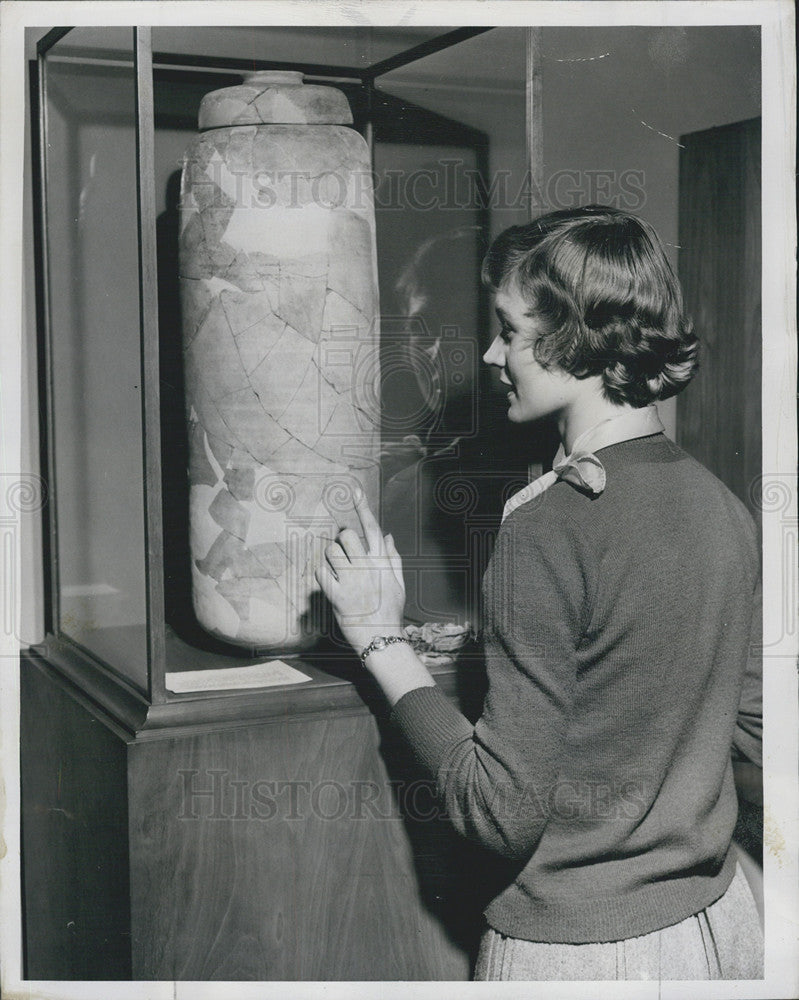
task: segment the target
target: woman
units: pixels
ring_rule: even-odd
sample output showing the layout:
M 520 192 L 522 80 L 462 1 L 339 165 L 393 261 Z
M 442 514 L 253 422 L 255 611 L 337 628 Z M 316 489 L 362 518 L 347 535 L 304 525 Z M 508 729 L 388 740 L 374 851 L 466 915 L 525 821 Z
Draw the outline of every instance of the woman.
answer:
M 347 638 L 384 691 L 396 723 L 439 788 L 455 828 L 514 862 L 516 877 L 489 903 L 475 979 L 701 979 L 762 977 L 762 938 L 753 899 L 730 846 L 737 808 L 730 757 L 733 744 L 757 755 L 751 713 L 738 719 L 759 565 L 755 527 L 743 506 L 717 479 L 664 436 L 653 403 L 679 392 L 694 374 L 698 344 L 683 316 L 680 291 L 655 232 L 646 223 L 614 209 L 592 206 L 549 215 L 500 235 L 483 263 L 503 328 L 484 356 L 508 387 L 508 419 L 515 424 L 553 416 L 562 442 L 552 471 L 508 501 L 484 587 L 483 635 L 489 684 L 482 715 L 473 726 L 448 702 L 402 636 L 402 566 L 391 537 L 384 537 L 362 498 L 357 501 L 366 543 L 346 530 L 328 547 L 317 577 Z

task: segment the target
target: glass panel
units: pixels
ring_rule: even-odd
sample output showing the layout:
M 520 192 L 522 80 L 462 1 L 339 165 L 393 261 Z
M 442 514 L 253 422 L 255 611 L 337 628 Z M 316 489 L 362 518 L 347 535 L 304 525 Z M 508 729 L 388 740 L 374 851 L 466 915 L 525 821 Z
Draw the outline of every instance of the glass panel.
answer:
M 529 465 L 542 462 L 549 446 L 547 435 L 515 430 L 506 420 L 507 401 L 481 359 L 494 334 L 489 298 L 480 281 L 480 261 L 491 238 L 507 226 L 528 221 L 530 209 L 526 125 L 526 31 L 516 28 L 497 28 L 380 76 L 375 83 L 381 93 L 374 122 L 378 253 L 383 338 L 384 478 L 382 517 L 384 530 L 392 532 L 403 557 L 408 595 L 407 616 L 417 622 L 478 620 L 479 586 L 501 512 L 505 491 L 525 484 Z
M 381 176 L 398 171 L 412 183 L 418 167 L 460 158 L 458 187 L 471 183 L 463 209 L 450 206 L 441 212 L 395 211 L 400 206 L 377 206 L 381 278 L 385 306 L 383 324 L 384 366 L 392 373 L 383 386 L 401 413 L 384 411 L 385 423 L 395 439 L 414 429 L 404 430 L 403 406 L 418 404 L 418 385 L 412 373 L 392 367 L 402 337 L 403 321 L 397 324 L 391 288 L 408 261 L 410 248 L 448 229 L 470 229 L 447 264 L 462 310 L 442 318 L 456 362 L 467 411 L 459 425 L 464 434 L 475 431 L 474 386 L 479 360 L 474 335 L 482 303 L 478 277 L 485 217 L 473 179 L 485 156 L 487 136 L 475 128 L 420 109 L 401 129 L 396 127 L 395 104 L 375 110 L 375 157 Z M 164 507 L 165 606 L 167 623 L 182 639 L 207 648 L 211 639 L 196 628 L 192 611 L 187 509 L 186 451 L 177 255 L 180 163 L 189 141 L 196 131 L 197 110 L 202 96 L 214 88 L 216 74 L 180 73 L 155 68 L 155 185 L 158 211 L 159 309 L 161 350 L 161 430 Z M 199 29 L 180 30 L 153 28 L 154 51 L 238 59 L 245 58 L 364 67 L 451 29 Z M 453 572 L 459 573 L 457 609 L 450 614 L 451 601 L 439 600 L 441 578 L 437 550 L 433 551 L 433 568 L 418 568 L 430 580 L 429 615 L 464 618 L 466 556 L 461 545 Z M 366 92 L 356 84 L 339 84 L 354 108 L 357 128 L 362 126 Z M 524 97 L 524 34 L 515 32 L 515 41 L 521 52 L 521 76 L 513 83 L 521 97 L 519 124 L 523 131 Z M 444 445 L 452 438 L 451 427 L 429 435 L 428 442 Z M 471 331 L 465 337 L 452 335 L 456 327 Z M 417 186 L 419 198 L 427 197 L 423 183 Z
M 308 64 L 325 64 L 363 69 L 451 30 L 447 27 L 329 27 L 321 28 L 304 27 L 235 26 L 231 27 L 158 27 L 153 29 L 153 52 L 186 56 L 195 55 L 220 59 L 270 60 Z
M 133 32 L 130 28 L 74 28 L 46 56 L 46 113 L 47 119 L 46 208 L 54 403 L 55 486 L 57 503 L 60 624 L 62 631 L 144 689 L 147 685 L 145 571 L 142 448 Z
M 488 555 L 506 483 L 521 485 L 542 450 L 540 435 L 523 447 L 506 419 L 506 393 L 493 391 L 480 357 L 491 338 L 489 303 L 479 281 L 480 261 L 490 235 L 529 216 L 526 135 L 526 31 L 516 29 L 495 29 L 380 77 L 372 115 L 377 190 L 376 205 L 382 328 L 384 465 L 383 518 L 403 548 L 409 590 L 408 615 L 414 621 L 476 620 L 481 564 Z M 196 129 L 196 108 L 214 80 L 155 70 L 156 184 L 158 218 L 166 621 L 190 642 L 204 641 L 186 626 L 191 621 L 183 410 L 176 255 L 179 165 L 189 139 Z M 224 29 L 153 30 L 154 50 L 223 58 L 250 58 L 365 66 L 424 40 L 401 31 L 266 29 L 257 33 Z M 356 85 L 342 85 L 352 105 L 362 111 L 366 101 Z M 410 294 L 416 278 L 426 306 L 417 309 Z M 403 438 L 415 434 L 420 440 L 416 450 L 403 447 Z M 418 462 L 420 448 L 428 453 L 424 463 Z

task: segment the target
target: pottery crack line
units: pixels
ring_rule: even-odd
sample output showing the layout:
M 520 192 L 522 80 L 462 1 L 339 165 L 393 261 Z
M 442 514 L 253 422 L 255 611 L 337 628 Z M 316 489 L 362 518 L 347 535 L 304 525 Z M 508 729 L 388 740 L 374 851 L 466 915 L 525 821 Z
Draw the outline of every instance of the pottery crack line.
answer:
M 272 421 L 290 438 L 308 450 L 313 451 L 309 446 L 282 424 L 280 423 L 280 419 L 273 416 L 265 407 L 258 392 L 253 385 L 251 387 L 253 392 L 257 399 L 259 404 L 268 418 Z M 286 442 L 284 442 L 272 453 L 274 454 L 280 450 Z M 280 415 L 281 416 L 285 413 L 285 409 Z M 259 462 L 259 467 L 264 464 Z
M 309 175 L 307 171 L 299 172 L 299 165 L 294 156 L 290 156 L 286 146 L 282 143 L 277 135 L 269 135 L 270 145 L 279 155 L 275 156 L 276 162 L 287 162 L 288 166 L 288 170 L 279 170 L 275 176 L 280 177 L 280 175 L 287 176 L 298 175 L 304 177 Z
M 283 330 L 272 346 L 257 365 L 251 372 L 247 373 L 247 377 L 250 387 L 256 396 L 263 409 L 272 420 L 279 422 L 280 417 L 282 417 L 293 401 L 302 385 L 302 379 L 300 382 L 294 394 L 284 408 L 275 416 L 267 410 L 262 400 L 258 391 L 252 381 L 252 377 L 268 359 L 270 355 L 282 338 L 288 325 L 286 322 Z
M 331 475 L 349 471 L 346 467 L 316 452 L 282 425 L 279 424 L 280 429 L 290 438 L 312 457 L 315 462 L 322 462 L 331 468 L 322 473 Z M 281 461 L 280 452 L 288 442 L 284 442 L 272 453 L 271 460 Z M 307 475 L 317 475 L 320 473 L 315 471 Z M 304 473 L 297 473 L 301 478 Z
M 280 321 L 284 323 L 284 326 L 279 335 L 275 339 L 273 343 L 262 359 L 253 371 L 254 371 L 258 368 L 266 361 L 285 335 L 286 330 L 290 325 L 280 316 L 276 313 L 274 313 Z
M 315 449 L 318 445 L 324 432 L 320 433 L 313 439 L 313 443 L 309 443 L 313 433 L 312 427 L 308 435 L 308 440 L 303 440 L 289 430 L 281 421 L 290 408 L 294 400 L 299 393 L 303 383 L 301 383 L 291 400 L 276 420 L 281 429 L 293 439 L 302 445 L 313 453 L 315 453 Z
M 296 572 L 301 574 L 302 566 L 299 561 L 295 558 L 297 546 L 293 544 L 291 539 L 288 539 L 285 543 L 277 542 L 274 543 L 281 553 L 286 565 Z
M 286 327 L 290 325 L 289 321 L 279 312 L 280 307 L 278 304 L 278 309 L 273 311 L 275 316 L 282 322 L 284 323 Z M 285 326 L 284 329 L 281 333 L 281 338 L 285 330 Z
M 335 129 L 330 130 L 328 137 L 329 146 L 335 144 L 338 148 L 337 152 L 339 158 L 335 166 L 340 166 L 342 161 L 347 158 L 350 152 L 349 144 L 344 133 Z
M 223 305 L 223 313 L 225 316 L 225 321 L 240 362 L 241 368 L 245 375 L 247 382 L 250 386 L 255 391 L 250 379 L 250 375 L 248 371 L 236 337 L 230 324 L 230 322 Z M 227 395 L 231 395 L 235 392 L 239 392 L 242 388 L 246 388 L 245 385 L 226 394 Z M 261 360 L 256 368 L 260 366 L 260 365 L 268 354 L 268 352 Z
M 270 309 L 248 326 L 241 329 L 236 333 L 231 329 L 234 339 L 239 337 L 250 330 L 257 325 L 267 319 L 269 315 L 275 315 L 270 306 Z M 230 326 L 230 321 L 226 311 L 224 302 L 222 302 L 222 307 L 225 312 L 228 319 L 228 323 Z
M 263 411 L 269 419 L 275 423 L 290 437 L 294 438 L 295 440 L 299 440 L 292 435 L 287 429 L 280 424 L 278 419 L 269 412 L 263 402 L 257 389 L 251 384 L 251 388 Z
M 363 405 L 359 403 L 353 398 L 351 402 L 353 409 L 361 413 L 364 417 L 372 426 L 376 428 L 374 409 L 371 412 Z
M 218 275 L 221 279 L 233 285 L 244 293 L 263 292 L 267 291 L 263 278 L 252 265 L 249 255 L 242 251 L 237 251 L 235 257 L 227 266 L 223 274 Z M 251 267 L 249 275 L 245 266 L 237 262 L 242 254 L 247 258 L 247 262 Z M 251 277 L 255 281 L 259 283 L 259 287 L 255 289 L 246 287 L 243 282 L 249 282 Z
M 315 534 L 314 529 L 308 528 L 302 538 L 298 540 L 299 544 L 292 546 L 294 550 L 292 555 L 299 558 L 289 558 L 292 572 L 288 573 L 284 577 L 290 585 L 292 581 L 301 586 L 310 577 L 309 568 L 315 568 L 319 555 L 314 549 L 314 540 L 323 537 Z M 287 597 L 292 603 L 296 607 L 291 595 L 287 593 Z M 307 587 L 303 587 L 306 599 L 307 599 Z M 331 520 L 331 525 L 335 523 Z M 337 534 L 337 529 L 333 532 Z
M 224 401 L 240 393 L 245 391 L 249 388 L 253 388 L 251 384 L 249 385 L 243 385 L 228 391 L 216 397 L 216 400 L 220 401 Z
M 308 581 L 316 567 L 319 561 L 312 544 L 305 544 L 305 557 L 302 569 L 300 573 L 300 582 Z M 316 586 L 314 580 L 314 589 L 319 590 L 318 586 Z
M 200 379 L 200 383 L 208 398 L 208 404 L 214 411 L 223 425 L 224 425 L 231 437 L 242 450 L 260 467 L 262 464 L 232 430 L 229 424 L 211 398 L 207 387 L 204 382 Z M 201 419 L 200 422 L 207 434 L 208 433 Z M 230 444 L 230 441 L 225 443 Z
M 246 374 L 250 386 L 257 395 L 255 388 L 252 383 L 252 377 L 257 370 L 267 361 L 270 355 L 282 338 L 288 325 L 281 317 L 277 317 L 285 325 L 264 355 L 263 354 L 258 362 L 252 369 L 248 371 L 242 359 L 242 366 Z M 241 330 L 241 335 L 251 329 L 267 317 L 263 317 L 262 319 L 257 321 L 245 330 Z M 240 359 L 241 355 L 238 343 L 236 344 Z M 234 341 L 236 339 L 234 334 Z
M 239 347 L 223 302 L 220 295 L 220 304 L 222 313 L 227 331 L 238 355 L 241 367 L 246 376 L 246 371 Z M 239 391 L 246 386 L 240 386 L 224 394 L 220 398 L 224 398 L 231 395 L 235 392 Z
M 325 425 L 325 426 L 322 430 L 318 440 L 321 441 L 326 435 L 332 421 L 338 409 L 338 404 L 333 410 Z
M 338 396 L 342 396 L 350 393 L 350 386 L 339 389 L 326 375 L 316 359 L 312 356 L 311 361 L 319 374 L 326 383 L 335 391 Z
M 305 378 L 308 373 L 308 368 L 307 364 L 305 370 L 302 374 L 302 378 L 297 383 L 297 387 L 292 394 L 289 400 L 280 412 L 279 416 L 273 418 L 278 421 L 284 415 L 296 398 L 305 383 Z M 282 340 L 288 326 L 288 322 L 285 327 L 267 355 L 258 364 L 253 370 L 253 374 L 257 371 L 266 360 L 281 340 Z M 277 317 L 285 322 L 282 316 Z M 308 360 L 313 361 L 313 356 Z
M 272 581 L 281 592 L 288 603 L 290 605 L 295 617 L 298 617 L 305 609 L 298 606 L 289 590 L 284 586 L 283 581 L 290 574 L 284 574 L 284 576 L 277 578 L 273 578 Z M 301 579 L 296 582 L 301 582 Z
M 261 97 L 270 87 L 265 87 L 256 93 L 252 99 L 246 102 L 246 105 L 251 105 Z
M 213 298 L 211 300 L 203 313 L 201 318 L 197 323 L 193 332 L 190 337 L 184 340 L 184 352 L 189 349 L 198 335 L 201 328 L 205 322 L 213 306 Z M 202 280 L 200 279 L 190 279 L 193 280 Z
M 328 284 L 326 287 L 326 294 L 332 292 L 337 295 L 362 317 L 363 317 L 365 326 L 371 327 L 374 321 L 372 317 L 371 320 L 363 311 L 360 306 L 347 297 L 341 290 Z

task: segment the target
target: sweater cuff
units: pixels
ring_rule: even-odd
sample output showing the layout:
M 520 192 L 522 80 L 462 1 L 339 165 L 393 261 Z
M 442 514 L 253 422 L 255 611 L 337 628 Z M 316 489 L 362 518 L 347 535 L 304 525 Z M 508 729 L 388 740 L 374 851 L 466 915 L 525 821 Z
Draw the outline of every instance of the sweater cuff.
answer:
M 472 738 L 474 727 L 454 706 L 438 687 L 426 686 L 413 689 L 402 696 L 393 708 L 390 719 L 402 732 L 419 761 L 435 780 L 448 750 L 455 744 Z

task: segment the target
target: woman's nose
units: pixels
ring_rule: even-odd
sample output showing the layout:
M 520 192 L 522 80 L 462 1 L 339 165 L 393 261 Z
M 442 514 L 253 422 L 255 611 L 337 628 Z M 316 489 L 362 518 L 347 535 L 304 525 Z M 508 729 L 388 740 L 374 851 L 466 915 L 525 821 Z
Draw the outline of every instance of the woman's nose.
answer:
M 501 367 L 505 367 L 505 355 L 504 344 L 500 336 L 496 336 L 488 349 L 483 356 L 483 361 L 487 364 Z

